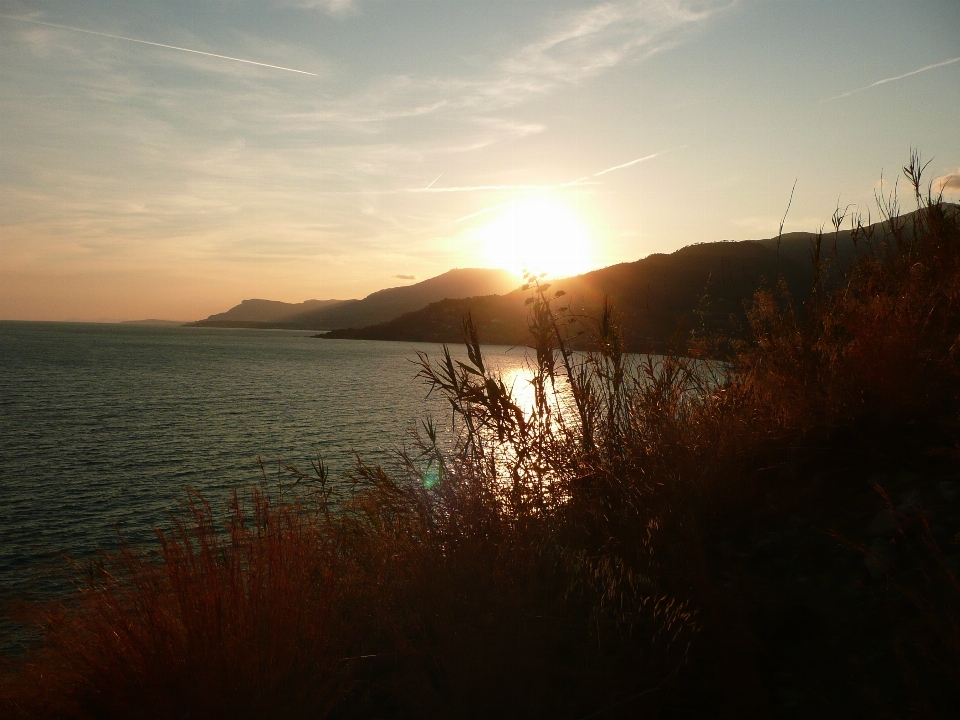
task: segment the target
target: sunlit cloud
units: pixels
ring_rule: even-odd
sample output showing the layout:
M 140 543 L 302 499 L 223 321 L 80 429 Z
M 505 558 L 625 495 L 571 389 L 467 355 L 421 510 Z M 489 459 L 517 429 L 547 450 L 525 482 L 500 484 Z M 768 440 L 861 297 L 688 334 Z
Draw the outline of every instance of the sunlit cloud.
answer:
M 945 194 L 960 193 L 960 167 L 956 173 L 949 173 L 938 177 L 933 180 L 931 187 L 934 193 L 941 193 Z

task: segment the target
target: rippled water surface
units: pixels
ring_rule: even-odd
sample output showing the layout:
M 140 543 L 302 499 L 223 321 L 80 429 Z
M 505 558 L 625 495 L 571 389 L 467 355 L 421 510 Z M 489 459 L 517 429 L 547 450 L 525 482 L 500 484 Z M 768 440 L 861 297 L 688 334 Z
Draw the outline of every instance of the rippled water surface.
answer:
M 0 327 L 0 590 L 9 594 L 35 582 L 65 554 L 80 560 L 96 549 L 116 546 L 116 528 L 133 541 L 150 539 L 152 527 L 162 523 L 188 485 L 215 499 L 225 497 L 230 487 L 258 481 L 257 455 L 275 469 L 277 461 L 307 468 L 318 447 L 335 475 L 352 467 L 354 450 L 367 460 L 384 461 L 403 441 L 408 430 L 424 415 L 447 417 L 440 399 L 425 399 L 427 387 L 416 377 L 416 350 L 437 353 L 438 346 L 399 343 L 318 340 L 306 333 L 117 325 L 3 322 Z M 509 372 L 523 363 L 523 351 L 489 347 L 490 359 Z

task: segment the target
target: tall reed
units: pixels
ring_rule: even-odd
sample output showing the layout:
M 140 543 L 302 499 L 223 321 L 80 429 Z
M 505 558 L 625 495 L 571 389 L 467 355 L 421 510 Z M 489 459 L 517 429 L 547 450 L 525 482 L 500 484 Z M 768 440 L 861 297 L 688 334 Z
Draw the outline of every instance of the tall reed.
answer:
M 585 318 L 541 277 L 527 276 L 531 349 L 526 388 L 513 387 L 488 366 L 473 319 L 464 318 L 465 361 L 443 348 L 438 357 L 420 356 L 420 377 L 449 404 L 455 424 L 452 446 L 428 420 L 400 454 L 401 471 L 359 463 L 335 491 L 321 463 L 312 477 L 290 469 L 291 492 L 256 489 L 235 495 L 223 522 L 206 501 L 193 494 L 154 555 L 127 547 L 96 565 L 73 599 L 39 613 L 47 642 L 0 679 L 2 708 L 20 717 L 654 717 L 662 710 L 683 716 L 762 714 L 767 701 L 761 659 L 751 643 L 755 625 L 739 589 L 718 569 L 717 550 L 770 508 L 767 496 L 802 485 L 802 463 L 816 464 L 825 451 L 844 453 L 851 432 L 879 444 L 912 427 L 956 445 L 960 382 L 960 220 L 955 208 L 922 189 L 923 164 L 915 153 L 905 170 L 919 207 L 910 223 L 899 215 L 895 194 L 878 200 L 885 225 L 880 233 L 844 208 L 833 215 L 835 239 L 848 216 L 854 242 L 866 246 L 849 268 L 829 268 L 821 234 L 812 251 L 816 280 L 806 304 L 797 307 L 777 279 L 758 290 L 749 307 L 746 335 L 691 342 L 691 356 L 633 356 L 625 353 L 615 308 L 605 304 L 598 318 Z M 915 635 L 903 654 L 910 669 L 934 656 L 942 679 L 959 660 L 954 634 L 944 650 Z M 960 611 L 906 585 L 902 595 L 929 614 L 928 628 L 957 628 Z M 956 589 L 956 576 L 934 551 L 935 586 Z M 937 706 L 945 691 L 935 683 L 912 707 Z M 571 343 L 581 332 L 589 338 L 588 351 L 574 351 Z

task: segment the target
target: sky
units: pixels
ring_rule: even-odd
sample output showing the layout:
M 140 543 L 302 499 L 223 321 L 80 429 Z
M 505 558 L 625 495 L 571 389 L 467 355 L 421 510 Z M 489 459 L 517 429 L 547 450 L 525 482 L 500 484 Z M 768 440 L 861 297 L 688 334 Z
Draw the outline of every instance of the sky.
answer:
M 874 192 L 889 189 L 913 146 L 931 161 L 927 173 L 949 200 L 960 200 L 960 1 L 947 0 L 166 0 L 0 0 L 0 319 L 47 320 L 199 319 L 253 297 L 288 301 L 354 297 L 432 277 L 455 267 L 530 267 L 561 276 L 675 250 L 691 243 L 774 237 L 795 187 L 784 231 L 819 229 L 839 205 L 875 210 Z M 899 183 L 905 209 L 912 198 Z

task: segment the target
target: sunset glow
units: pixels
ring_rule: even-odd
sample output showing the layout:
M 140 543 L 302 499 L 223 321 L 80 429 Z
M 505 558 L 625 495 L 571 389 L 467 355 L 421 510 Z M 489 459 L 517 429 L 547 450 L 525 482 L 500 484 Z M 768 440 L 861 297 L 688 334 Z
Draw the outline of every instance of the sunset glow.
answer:
M 151 319 L 198 321 L 253 297 L 296 304 L 309 299 L 359 299 L 411 277 L 421 282 L 456 268 L 527 268 L 559 277 L 677 250 L 693 243 L 763 238 L 821 227 L 835 205 L 872 209 L 879 171 L 892 183 L 907 149 L 918 146 L 933 161 L 924 177 L 952 203 L 960 197 L 960 159 L 949 119 L 960 115 L 960 4 L 956 0 L 831 2 L 829 23 L 817 3 L 757 3 L 726 0 L 571 0 L 567 2 L 375 2 L 364 0 L 198 3 L 7 0 L 0 11 L 0 319 L 108 321 Z
M 519 274 L 526 270 L 536 273 L 546 272 L 549 277 L 563 277 L 581 273 L 589 269 L 592 255 L 591 239 L 577 214 L 559 202 L 550 198 L 542 197 L 511 205 L 496 218 L 476 232 L 482 244 L 486 263 L 493 267 L 500 267 Z

